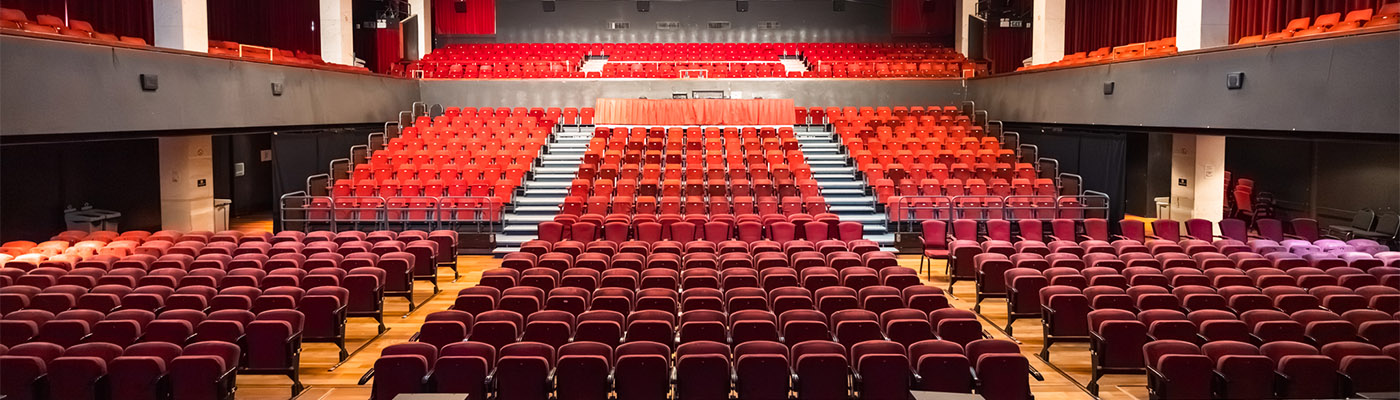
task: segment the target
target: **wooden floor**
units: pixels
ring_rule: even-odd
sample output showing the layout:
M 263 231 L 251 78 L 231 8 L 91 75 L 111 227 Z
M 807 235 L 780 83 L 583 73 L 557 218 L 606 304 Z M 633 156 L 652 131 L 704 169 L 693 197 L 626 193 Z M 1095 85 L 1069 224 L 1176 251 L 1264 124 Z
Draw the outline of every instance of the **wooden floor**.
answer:
M 297 399 L 367 399 L 370 394 L 370 387 L 356 385 L 361 375 L 371 367 L 384 347 L 407 341 L 418 329 L 427 314 L 449 308 L 458 290 L 475 285 L 484 270 L 499 267 L 500 259 L 487 256 L 459 256 L 458 267 L 461 277 L 454 282 L 451 269 L 439 269 L 440 294 L 433 296 L 431 285 L 416 283 L 415 300 L 426 303 L 410 314 L 407 300 L 400 298 L 386 298 L 385 323 L 390 329 L 377 339 L 374 320 L 367 318 L 351 318 L 347 327 L 347 348 L 354 353 L 344 364 L 333 370 L 337 363 L 337 348 L 331 343 L 304 343 L 301 361 L 301 380 L 308 387 Z M 1031 366 L 1041 372 L 1046 381 L 1031 381 L 1033 391 L 1038 400 L 1092 399 L 1081 387 L 1090 381 L 1088 343 L 1056 343 L 1051 352 L 1052 366 L 1038 357 L 1042 342 L 1040 322 L 1036 319 L 1017 321 L 1014 331 Z M 290 381 L 282 376 L 239 375 L 237 399 L 290 399 Z M 1144 375 L 1109 375 L 1101 380 L 1101 399 L 1147 399 Z M 1004 299 L 990 299 L 982 303 L 983 328 L 997 338 L 1009 338 L 1000 328 L 1006 324 Z M 971 281 L 963 281 L 956 284 L 950 303 L 959 308 L 972 309 L 975 289 Z M 234 221 L 233 230 L 271 230 L 271 223 L 265 219 L 249 218 Z M 942 261 L 937 261 L 931 277 L 925 283 L 946 289 L 948 283 Z M 902 255 L 900 265 L 918 269 L 919 257 L 914 255 Z

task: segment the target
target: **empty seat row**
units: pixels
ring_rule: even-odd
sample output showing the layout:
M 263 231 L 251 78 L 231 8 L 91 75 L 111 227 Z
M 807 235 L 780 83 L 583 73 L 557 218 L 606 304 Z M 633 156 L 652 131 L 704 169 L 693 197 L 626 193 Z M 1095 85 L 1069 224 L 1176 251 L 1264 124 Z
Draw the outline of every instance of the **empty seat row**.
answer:
M 164 342 L 144 342 L 124 346 L 102 342 L 84 343 L 67 347 L 45 342 L 26 343 L 7 348 L 0 346 L 0 369 L 5 369 L 5 376 L 0 381 L 0 394 L 15 399 L 66 398 L 119 398 L 128 399 L 151 398 L 228 398 L 233 396 L 236 371 L 246 366 L 237 344 L 218 341 L 203 341 L 183 346 Z
M 1078 52 L 1066 55 L 1061 59 L 1055 62 L 1018 67 L 1015 71 L 1025 71 L 1049 68 L 1098 64 L 1146 57 L 1170 55 L 1177 54 L 1176 37 L 1167 37 L 1159 40 L 1115 46 L 1105 47 L 1089 52 Z
M 672 349 L 664 344 L 645 341 L 630 342 L 614 348 L 596 342 L 574 342 L 555 348 L 543 343 L 521 342 L 498 348 L 470 341 L 453 343 L 440 348 L 424 343 L 397 344 L 385 349 L 373 369 L 361 382 L 373 379 L 374 399 L 388 399 L 403 393 L 436 392 L 514 398 L 603 399 L 615 394 L 617 399 L 654 399 L 673 394 L 690 398 L 725 398 L 734 393 L 740 398 L 787 398 L 793 396 L 806 399 L 897 398 L 914 389 L 970 393 L 975 391 L 987 399 L 1023 398 L 1030 395 L 1026 374 L 1033 372 L 1013 342 L 987 339 L 961 345 L 943 340 L 926 340 L 907 346 L 892 342 L 868 341 L 847 348 L 831 341 L 811 340 L 788 347 L 772 341 L 750 341 L 734 347 L 710 341 L 694 341 Z
M 99 41 L 141 46 L 146 46 L 147 42 L 142 37 L 120 36 L 96 31 L 90 22 L 78 20 L 68 20 L 65 24 L 64 19 L 56 16 L 43 14 L 35 16 L 35 20 L 29 20 L 27 15 L 21 10 L 5 8 L 0 8 L 0 29 L 10 29 L 38 33 L 85 39 L 95 39 Z
M 1281 31 L 1243 37 L 1236 43 L 1241 44 L 1248 44 L 1316 35 L 1326 33 L 1351 31 L 1355 29 L 1389 26 L 1400 24 L 1400 4 L 1391 3 L 1382 5 L 1379 9 L 1359 9 L 1348 12 L 1343 20 L 1341 13 L 1334 13 L 1319 15 L 1315 21 L 1308 17 L 1294 19 L 1289 21 Z

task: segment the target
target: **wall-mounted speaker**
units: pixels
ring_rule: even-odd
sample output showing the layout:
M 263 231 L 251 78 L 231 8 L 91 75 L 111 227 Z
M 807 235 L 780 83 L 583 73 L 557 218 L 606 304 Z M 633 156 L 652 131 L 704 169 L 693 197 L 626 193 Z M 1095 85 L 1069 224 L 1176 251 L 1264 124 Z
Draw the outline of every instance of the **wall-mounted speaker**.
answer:
M 555 12 L 556 8 L 556 2 L 553 0 L 546 0 L 542 2 L 542 6 L 543 12 Z
M 748 12 L 749 8 L 749 2 L 746 0 L 737 0 L 736 3 L 736 12 Z
M 465 0 L 457 0 L 453 2 L 454 11 L 459 13 L 463 13 L 467 12 L 467 4 Z
M 844 12 L 846 7 L 845 0 L 833 0 L 833 11 L 838 12 Z
M 638 12 L 649 12 L 650 8 L 650 1 L 646 0 L 640 0 L 636 2 L 636 7 Z

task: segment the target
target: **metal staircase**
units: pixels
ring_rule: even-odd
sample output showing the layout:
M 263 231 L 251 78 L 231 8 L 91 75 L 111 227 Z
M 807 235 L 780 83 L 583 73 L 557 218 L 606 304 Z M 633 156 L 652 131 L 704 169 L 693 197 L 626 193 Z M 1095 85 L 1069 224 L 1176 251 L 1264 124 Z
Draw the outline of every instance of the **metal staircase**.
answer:
M 856 169 L 834 134 L 827 127 L 809 126 L 797 128 L 796 136 L 803 152 L 812 168 L 813 175 L 832 213 L 838 215 L 842 221 L 855 221 L 864 224 L 864 237 L 875 241 L 891 252 L 896 237 L 888 230 L 886 216 L 877 209 L 875 198 L 868 192 L 866 182 L 856 174 Z
M 533 175 L 522 185 L 521 192 L 516 197 L 513 211 L 505 215 L 502 231 L 496 235 L 496 247 L 492 254 L 499 256 L 518 250 L 523 242 L 537 238 L 538 223 L 551 220 L 556 216 L 573 180 L 592 134 L 591 127 L 566 127 L 555 133 L 552 141 L 538 159 Z

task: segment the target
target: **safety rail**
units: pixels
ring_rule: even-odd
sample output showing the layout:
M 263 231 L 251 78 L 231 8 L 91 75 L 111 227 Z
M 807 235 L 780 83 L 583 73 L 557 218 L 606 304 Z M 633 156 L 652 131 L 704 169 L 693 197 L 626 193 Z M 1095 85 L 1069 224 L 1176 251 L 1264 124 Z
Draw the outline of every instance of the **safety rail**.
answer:
M 310 231 L 315 230 L 341 231 L 345 230 L 414 229 L 432 230 L 449 229 L 464 233 L 494 233 L 502 223 L 506 203 L 492 196 L 447 196 L 439 197 L 417 196 L 340 196 L 336 197 L 307 195 L 303 190 L 282 195 L 279 204 L 280 230 Z
M 993 219 L 1017 220 L 1022 219 L 1036 219 L 1047 220 L 1059 218 L 1078 220 L 1090 218 L 1109 218 L 1109 196 L 1101 192 L 1085 191 L 1084 195 L 1062 196 L 1028 195 L 995 196 L 894 196 L 885 207 L 891 231 L 895 233 L 920 233 L 923 220 L 943 220 L 970 219 L 982 221 Z

